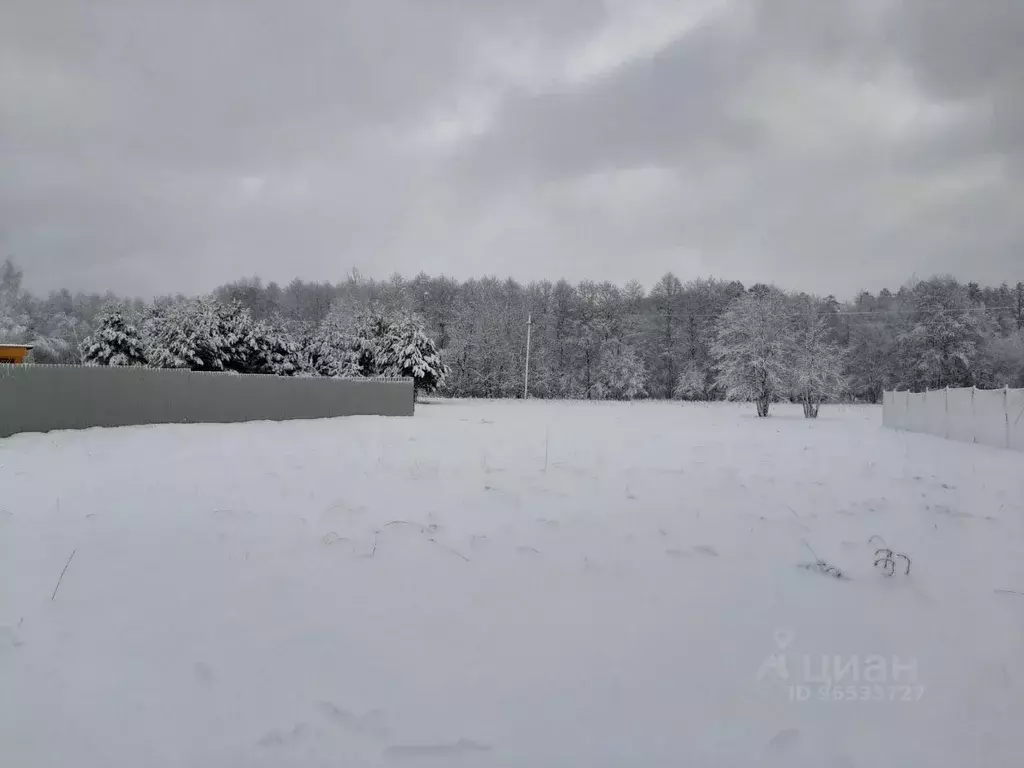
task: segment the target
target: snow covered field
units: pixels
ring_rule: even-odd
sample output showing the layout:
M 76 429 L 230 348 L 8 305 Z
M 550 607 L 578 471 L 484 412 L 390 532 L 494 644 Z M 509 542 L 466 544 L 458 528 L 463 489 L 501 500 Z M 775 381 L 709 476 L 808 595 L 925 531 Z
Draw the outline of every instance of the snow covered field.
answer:
M 754 419 L 753 406 L 440 401 L 419 405 L 414 419 L 365 417 L 309 422 L 147 427 L 20 436 L 0 441 L 0 763 L 15 767 L 478 765 L 485 766 L 1019 766 L 1024 746 L 1024 460 L 1022 454 L 881 429 L 881 409 L 824 407 L 818 422 L 804 421 L 796 407 L 776 407 L 770 420 Z M 912 574 L 887 578 L 874 568 L 875 536 L 913 559 Z M 844 579 L 800 567 L 814 561 L 812 553 L 842 570 Z M 843 678 L 826 691 L 822 659 Z

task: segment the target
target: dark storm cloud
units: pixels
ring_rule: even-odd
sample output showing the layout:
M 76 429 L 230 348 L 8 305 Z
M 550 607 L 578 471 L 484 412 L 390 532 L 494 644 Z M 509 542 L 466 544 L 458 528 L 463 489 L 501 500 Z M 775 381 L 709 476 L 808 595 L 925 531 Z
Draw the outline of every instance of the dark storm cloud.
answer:
M 370 274 L 432 272 L 651 281 L 670 268 L 685 278 L 709 273 L 842 294 L 939 270 L 986 281 L 1023 280 L 1024 227 L 1014 213 L 1024 205 L 1024 45 L 1024 7 L 1016 0 L 848 0 L 824 3 L 813 0 L 607 0 L 523 0 L 481 3 L 456 0 L 153 2 L 138 0 L 8 0 L 0 6 L 0 253 L 19 260 L 32 287 L 107 288 L 142 293 L 203 290 L 240 275 L 340 279 L 353 265 Z

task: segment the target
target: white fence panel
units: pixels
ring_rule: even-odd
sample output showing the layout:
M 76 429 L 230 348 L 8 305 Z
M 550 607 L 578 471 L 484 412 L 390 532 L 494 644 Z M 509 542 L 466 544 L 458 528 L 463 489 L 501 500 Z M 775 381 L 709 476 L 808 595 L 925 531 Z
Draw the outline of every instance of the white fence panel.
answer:
M 925 417 L 928 433 L 948 438 L 947 389 L 935 390 L 925 393 Z
M 902 429 L 909 429 L 910 407 L 910 392 L 894 392 L 894 416 L 893 421 L 895 428 Z
M 908 401 L 908 406 L 907 429 L 917 432 L 929 432 L 926 407 L 926 403 L 927 393 L 909 393 L 907 397 Z
M 1007 391 L 1007 411 L 1009 430 L 1009 448 L 1024 451 L 1024 389 L 1016 389 Z
M 890 428 L 896 428 L 895 418 L 897 411 L 894 404 L 894 400 L 896 393 L 891 391 L 883 391 L 882 406 L 883 404 L 883 426 Z
M 1024 389 L 979 390 L 972 387 L 930 391 L 925 393 L 883 392 L 883 425 L 889 428 L 920 432 L 965 442 L 973 442 L 1000 448 L 1009 448 L 1024 451 Z
M 974 442 L 974 435 L 975 426 L 973 408 L 973 402 L 974 388 L 957 388 L 947 390 L 948 406 L 948 438 L 964 442 Z
M 1004 390 L 976 390 L 975 395 L 976 433 L 976 442 L 995 447 L 1007 447 L 1007 425 L 1005 405 L 1006 400 Z

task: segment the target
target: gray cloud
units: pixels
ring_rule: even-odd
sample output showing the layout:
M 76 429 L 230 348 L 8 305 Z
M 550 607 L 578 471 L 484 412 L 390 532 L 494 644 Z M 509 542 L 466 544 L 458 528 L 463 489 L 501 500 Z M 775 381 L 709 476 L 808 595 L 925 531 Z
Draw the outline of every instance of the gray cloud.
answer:
M 399 271 L 652 281 L 669 268 L 684 278 L 710 274 L 846 295 L 940 270 L 988 282 L 1024 280 L 1024 227 L 1016 213 L 1024 203 L 1024 47 L 1024 9 L 1017 0 L 836 0 L 608 1 L 605 7 L 582 0 L 436 0 L 166 3 L 137 0 L 6 0 L 0 13 L 0 254 L 20 261 L 33 288 L 112 289 L 142 294 L 205 290 L 240 275 L 340 279 L 353 265 L 374 276 Z

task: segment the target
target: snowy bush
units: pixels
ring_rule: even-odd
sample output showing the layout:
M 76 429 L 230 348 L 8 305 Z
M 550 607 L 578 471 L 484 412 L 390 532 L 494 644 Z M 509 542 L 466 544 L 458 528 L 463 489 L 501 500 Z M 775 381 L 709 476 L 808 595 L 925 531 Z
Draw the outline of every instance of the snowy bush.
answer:
M 98 318 L 94 332 L 82 342 L 80 348 L 82 362 L 87 365 L 110 366 L 144 366 L 147 361 L 141 336 L 137 328 L 127 320 L 123 310 L 117 307 L 107 307 Z

